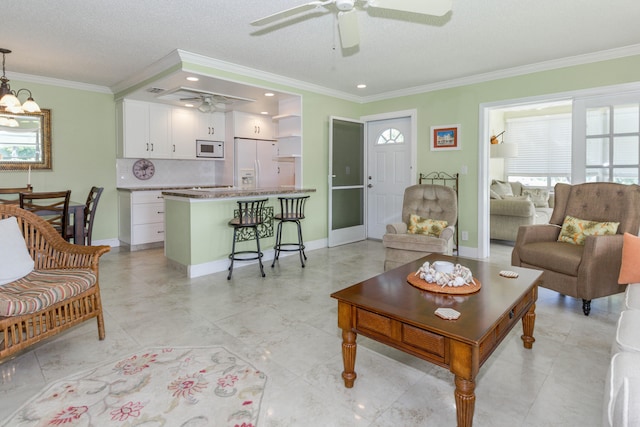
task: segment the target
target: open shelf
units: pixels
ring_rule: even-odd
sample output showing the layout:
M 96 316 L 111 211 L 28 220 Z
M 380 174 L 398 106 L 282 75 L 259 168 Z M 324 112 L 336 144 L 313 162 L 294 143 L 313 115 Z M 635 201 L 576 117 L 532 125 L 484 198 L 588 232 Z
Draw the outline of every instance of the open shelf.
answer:
M 281 115 L 277 115 L 272 117 L 273 121 L 277 121 L 290 118 L 297 118 L 302 117 L 298 114 L 283 114 Z

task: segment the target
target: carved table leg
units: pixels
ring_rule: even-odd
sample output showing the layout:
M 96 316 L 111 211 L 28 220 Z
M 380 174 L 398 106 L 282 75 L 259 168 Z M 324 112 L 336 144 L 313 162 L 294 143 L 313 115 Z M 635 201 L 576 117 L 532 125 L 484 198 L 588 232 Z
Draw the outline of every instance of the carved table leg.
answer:
M 354 369 L 355 365 L 356 351 L 357 347 L 356 340 L 356 333 L 349 330 L 343 330 L 342 333 L 343 340 L 342 347 L 344 370 L 342 374 L 343 380 L 344 378 L 345 387 L 352 388 L 357 375 Z
M 535 338 L 533 336 L 536 315 L 535 314 L 535 308 L 536 306 L 534 302 L 528 312 L 522 317 L 523 334 L 521 337 L 525 348 L 530 349 L 532 348 L 533 342 L 535 342 Z
M 475 405 L 475 382 L 463 378 L 456 375 L 455 380 L 456 389 L 455 390 L 455 396 L 457 415 L 457 423 L 458 427 L 471 427 L 472 425 Z

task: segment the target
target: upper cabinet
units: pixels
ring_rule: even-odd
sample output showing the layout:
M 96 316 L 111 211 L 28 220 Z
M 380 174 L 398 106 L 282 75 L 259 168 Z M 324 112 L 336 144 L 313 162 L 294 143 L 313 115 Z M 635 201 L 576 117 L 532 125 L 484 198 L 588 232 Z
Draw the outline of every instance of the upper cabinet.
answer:
M 121 158 L 183 159 L 196 159 L 196 139 L 221 141 L 225 140 L 225 119 L 223 113 L 204 113 L 194 110 L 161 104 L 126 99 L 118 102 L 116 108 L 118 133 L 117 156 Z
M 223 112 L 205 113 L 201 113 L 198 111 L 194 111 L 197 117 L 198 121 L 196 132 L 196 139 L 203 140 L 224 141 L 225 135 L 225 116 Z
M 274 128 L 271 116 L 253 114 L 236 111 L 231 112 L 227 113 L 227 125 L 233 126 L 233 136 L 237 138 L 262 139 L 274 139 Z
M 170 158 L 171 120 L 171 107 L 160 104 L 154 104 L 130 100 L 125 100 L 117 104 L 117 116 L 119 128 L 118 135 L 118 156 L 133 158 L 145 157 L 150 158 Z
M 171 113 L 171 158 L 178 159 L 192 159 L 196 158 L 196 148 L 195 137 L 198 124 L 198 118 L 192 110 L 177 108 L 172 108 Z

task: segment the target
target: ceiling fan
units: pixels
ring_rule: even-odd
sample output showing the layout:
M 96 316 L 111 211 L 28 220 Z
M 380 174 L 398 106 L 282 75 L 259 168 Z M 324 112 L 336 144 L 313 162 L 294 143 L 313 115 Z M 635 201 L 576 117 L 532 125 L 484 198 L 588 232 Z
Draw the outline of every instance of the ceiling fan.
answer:
M 435 16 L 443 16 L 452 9 L 452 0 L 326 0 L 324 1 L 313 1 L 278 12 L 251 22 L 252 25 L 261 26 L 313 9 L 324 8 L 331 10 L 335 7 L 338 11 L 337 18 L 342 48 L 348 48 L 353 47 L 359 44 L 358 22 L 357 23 L 356 7 L 376 9 L 383 9 Z
M 204 113 L 221 111 L 222 112 L 226 111 L 227 106 L 233 103 L 234 101 L 225 97 L 220 95 L 215 95 L 204 94 L 195 97 L 187 98 L 180 98 L 180 101 L 190 102 L 193 101 L 199 101 L 200 105 L 196 108 L 200 111 Z
M 213 93 L 209 93 L 205 91 L 198 91 L 190 89 L 181 88 L 181 90 L 174 93 L 175 94 L 193 94 L 195 95 L 190 97 L 178 98 L 182 102 L 201 102 L 197 109 L 203 113 L 226 112 L 229 106 L 236 103 L 247 102 L 251 102 L 255 101 L 252 99 L 237 97 Z

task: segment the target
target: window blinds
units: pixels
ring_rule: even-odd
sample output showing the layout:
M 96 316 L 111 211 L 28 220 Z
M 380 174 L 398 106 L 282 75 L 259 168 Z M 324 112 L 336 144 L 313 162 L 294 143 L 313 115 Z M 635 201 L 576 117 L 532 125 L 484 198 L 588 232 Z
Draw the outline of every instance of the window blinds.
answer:
M 506 159 L 505 168 L 507 176 L 511 175 L 524 176 L 571 176 L 571 114 L 552 115 L 506 119 L 506 126 L 505 141 L 518 144 L 518 157 Z

